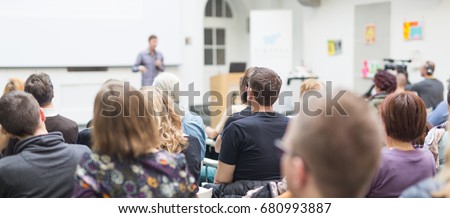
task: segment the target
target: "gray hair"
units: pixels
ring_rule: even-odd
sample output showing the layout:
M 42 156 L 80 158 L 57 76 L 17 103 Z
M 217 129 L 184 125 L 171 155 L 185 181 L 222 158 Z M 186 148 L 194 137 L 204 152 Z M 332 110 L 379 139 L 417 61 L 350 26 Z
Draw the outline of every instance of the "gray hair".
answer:
M 158 88 L 162 90 L 163 92 L 167 92 L 170 97 L 177 103 L 179 102 L 179 91 L 180 81 L 178 77 L 175 74 L 167 72 L 163 72 L 158 75 L 155 79 L 153 83 L 153 86 Z M 178 89 L 176 89 L 176 86 L 178 86 Z

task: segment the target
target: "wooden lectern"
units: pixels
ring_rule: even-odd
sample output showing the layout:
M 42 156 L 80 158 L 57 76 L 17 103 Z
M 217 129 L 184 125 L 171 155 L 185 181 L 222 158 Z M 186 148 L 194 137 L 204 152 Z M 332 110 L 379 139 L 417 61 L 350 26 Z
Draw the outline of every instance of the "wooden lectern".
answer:
M 225 74 L 219 74 L 214 76 L 210 78 L 210 91 L 217 91 L 223 97 L 218 99 L 217 99 L 213 93 L 209 102 L 222 101 L 216 104 L 219 106 L 210 106 L 209 109 L 213 114 L 216 110 L 221 112 L 217 115 L 211 115 L 211 121 L 210 126 L 214 128 L 216 127 L 224 113 L 225 113 L 227 108 L 231 106 L 231 100 L 230 98 L 233 92 L 237 91 L 239 94 L 239 86 L 240 80 L 244 75 L 244 73 L 229 73 Z

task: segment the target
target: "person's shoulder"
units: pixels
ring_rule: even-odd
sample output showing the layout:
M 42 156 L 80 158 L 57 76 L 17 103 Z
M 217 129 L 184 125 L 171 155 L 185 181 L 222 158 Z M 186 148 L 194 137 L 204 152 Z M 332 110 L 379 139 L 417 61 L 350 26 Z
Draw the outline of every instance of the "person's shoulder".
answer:
M 27 163 L 20 154 L 16 154 L 18 155 L 13 155 L 4 157 L 1 159 L 0 160 L 0 175 L 2 176 L 6 176 L 10 174 L 11 173 L 17 172 L 18 169 L 22 166 Z
M 168 165 L 172 167 L 173 168 L 182 168 L 186 167 L 187 164 L 185 156 L 183 153 L 173 153 L 163 150 L 159 150 L 159 151 L 155 153 L 155 160 L 164 165 Z
M 61 122 L 65 124 L 66 125 L 74 127 L 72 126 L 78 126 L 76 122 L 64 116 L 60 115 L 58 115 L 59 122 Z
M 429 198 L 432 196 L 432 192 L 436 191 L 438 190 L 440 186 L 438 182 L 437 182 L 432 178 L 428 178 L 408 188 L 404 191 L 402 193 L 399 198 Z

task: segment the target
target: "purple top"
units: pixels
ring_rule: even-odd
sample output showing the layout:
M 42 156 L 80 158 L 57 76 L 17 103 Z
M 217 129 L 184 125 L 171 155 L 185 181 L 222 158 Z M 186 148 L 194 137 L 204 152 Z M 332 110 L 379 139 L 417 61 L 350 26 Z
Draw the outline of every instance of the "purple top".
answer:
M 384 148 L 381 154 L 381 162 L 377 172 L 373 180 L 367 197 L 379 197 L 383 198 L 392 197 L 399 197 L 402 191 L 420 181 L 426 179 L 435 175 L 435 164 L 433 156 L 429 150 L 419 149 L 406 151 Z
M 95 153 L 84 155 L 78 166 L 76 173 L 76 180 L 73 197 L 196 197 L 195 192 L 197 188 L 194 177 L 189 173 L 186 161 L 183 154 L 174 154 L 164 151 L 158 151 L 158 152 L 146 154 L 134 160 L 123 160 L 105 155 L 100 155 Z

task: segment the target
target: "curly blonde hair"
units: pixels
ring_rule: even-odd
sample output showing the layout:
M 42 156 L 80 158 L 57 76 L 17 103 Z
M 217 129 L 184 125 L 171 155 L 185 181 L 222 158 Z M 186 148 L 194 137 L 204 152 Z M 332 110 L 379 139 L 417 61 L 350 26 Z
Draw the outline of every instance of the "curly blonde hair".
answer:
M 158 88 L 154 87 L 143 87 L 141 91 L 149 102 L 147 103 L 152 103 L 155 110 L 155 114 L 153 116 L 158 126 L 161 142 L 160 149 L 166 150 L 173 153 L 177 153 L 181 152 L 186 149 L 187 145 L 187 139 L 183 135 L 181 120 L 181 118 L 175 111 L 174 102 L 170 96 Z

